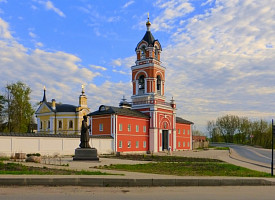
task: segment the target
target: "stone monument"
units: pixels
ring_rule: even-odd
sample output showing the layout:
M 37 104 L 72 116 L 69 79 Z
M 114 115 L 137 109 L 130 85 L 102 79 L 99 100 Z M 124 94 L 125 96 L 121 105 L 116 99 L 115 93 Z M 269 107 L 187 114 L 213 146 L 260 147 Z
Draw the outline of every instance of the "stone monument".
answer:
M 81 129 L 81 135 L 80 140 L 81 142 L 79 146 L 80 148 L 75 149 L 75 155 L 73 158 L 74 161 L 81 160 L 99 161 L 99 159 L 97 155 L 97 149 L 95 148 L 91 148 L 89 142 L 90 139 L 89 134 L 89 130 L 91 125 L 88 126 L 87 123 L 87 116 L 83 116 L 82 124 Z

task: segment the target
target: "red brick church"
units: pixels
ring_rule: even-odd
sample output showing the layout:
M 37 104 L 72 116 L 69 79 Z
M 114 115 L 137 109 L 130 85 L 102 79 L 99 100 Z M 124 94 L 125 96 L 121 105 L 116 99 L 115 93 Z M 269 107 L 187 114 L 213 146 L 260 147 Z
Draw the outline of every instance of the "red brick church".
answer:
M 170 102 L 166 102 L 164 94 L 165 78 L 165 67 L 161 65 L 161 52 L 162 50 L 160 42 L 154 38 L 150 30 L 151 24 L 148 19 L 146 24 L 147 30 L 144 36 L 135 49 L 137 57 L 135 65 L 131 67 L 132 73 L 132 80 L 133 90 L 131 99 L 132 103 L 128 102 L 123 98 L 118 107 L 101 105 L 98 110 L 89 114 L 91 127 L 91 134 L 93 137 L 100 136 L 111 136 L 113 139 L 113 152 L 158 152 L 168 150 L 176 151 L 179 150 L 187 150 L 192 149 L 192 135 L 191 122 L 176 116 L 176 107 L 175 100 L 171 99 Z

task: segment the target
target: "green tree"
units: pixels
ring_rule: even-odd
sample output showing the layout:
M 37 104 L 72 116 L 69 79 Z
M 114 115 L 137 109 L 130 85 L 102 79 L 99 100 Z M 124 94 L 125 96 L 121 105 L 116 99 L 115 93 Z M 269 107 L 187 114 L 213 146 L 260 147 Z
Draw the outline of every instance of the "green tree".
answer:
M 239 128 L 240 122 L 240 120 L 238 116 L 232 115 L 226 115 L 222 117 L 219 117 L 216 122 L 216 126 L 219 128 L 220 132 L 224 138 L 225 142 L 229 142 L 233 143 L 234 134 L 236 133 Z
M 5 97 L 0 94 L 0 128 L 4 121 L 4 115 L 5 117 L 4 111 L 5 101 L 6 103 L 5 98 Z
M 31 105 L 30 101 L 30 97 L 31 89 L 25 84 L 19 81 L 19 82 L 11 84 L 6 85 L 6 98 L 7 102 L 6 111 L 8 122 L 8 131 L 10 132 L 14 132 L 23 133 L 28 131 L 28 127 L 32 120 L 32 117 L 34 113 L 34 110 Z
M 212 121 L 208 121 L 207 124 L 207 130 L 209 133 L 210 138 L 211 142 L 224 142 L 223 138 L 222 138 L 219 130 L 217 126 L 216 127 L 216 123 L 213 119 Z

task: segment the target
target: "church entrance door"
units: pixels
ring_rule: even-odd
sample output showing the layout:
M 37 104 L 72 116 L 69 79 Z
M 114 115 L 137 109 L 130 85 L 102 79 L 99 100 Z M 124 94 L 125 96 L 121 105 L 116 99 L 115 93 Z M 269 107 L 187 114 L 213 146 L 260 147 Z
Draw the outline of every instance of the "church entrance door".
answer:
M 164 152 L 165 149 L 168 150 L 168 130 L 163 130 L 162 133 L 162 149 Z

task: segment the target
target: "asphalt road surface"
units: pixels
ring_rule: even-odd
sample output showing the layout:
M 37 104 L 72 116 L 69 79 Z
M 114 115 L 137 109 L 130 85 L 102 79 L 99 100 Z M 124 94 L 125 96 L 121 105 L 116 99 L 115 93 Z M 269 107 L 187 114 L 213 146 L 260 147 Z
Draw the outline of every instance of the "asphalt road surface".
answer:
M 180 200 L 184 199 L 193 200 L 210 200 L 217 199 L 230 200 L 234 199 L 243 200 L 274 200 L 275 192 L 275 186 L 254 186 L 248 187 L 244 186 L 208 187 L 140 187 L 122 188 L 118 187 L 108 188 L 100 187 L 102 188 L 94 187 L 76 187 L 72 186 L 60 187 L 50 187 L 35 186 L 31 187 L 0 187 L 0 200 L 57 200 L 55 199 L 62 200 L 111 200 L 127 200 L 131 199 L 136 200 L 154 199 L 161 200 Z
M 225 144 L 211 143 L 212 146 L 216 146 L 229 147 L 236 151 L 241 157 L 243 157 L 252 161 L 260 162 L 266 164 L 271 164 L 271 153 L 272 155 L 271 149 L 256 148 L 254 147 L 243 145 L 229 144 Z M 274 152 L 274 156 L 275 158 L 275 154 Z M 275 162 L 275 159 L 274 160 Z

